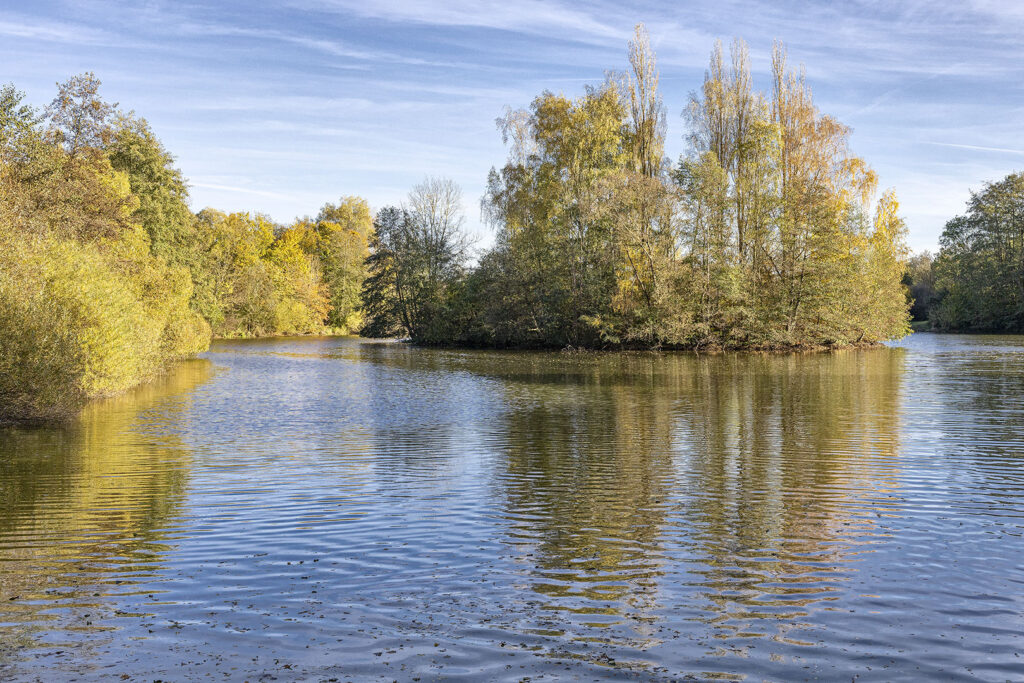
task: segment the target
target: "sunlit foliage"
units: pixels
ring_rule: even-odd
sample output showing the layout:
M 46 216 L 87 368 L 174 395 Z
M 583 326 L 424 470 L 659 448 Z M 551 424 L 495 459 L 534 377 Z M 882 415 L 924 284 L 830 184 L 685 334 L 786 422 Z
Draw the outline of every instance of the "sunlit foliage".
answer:
M 145 120 L 123 112 L 99 96 L 100 80 L 85 73 L 59 85 L 57 97 L 42 113 L 24 103 L 24 95 L 12 86 L 0 87 L 0 420 L 41 420 L 69 418 L 87 399 L 117 394 L 162 372 L 173 361 L 205 350 L 212 334 L 228 337 L 354 330 L 360 325 L 359 295 L 372 225 L 368 205 L 357 197 L 344 198 L 338 206 L 326 204 L 316 222 L 298 221 L 287 229 L 260 215 L 228 214 L 209 209 L 194 215 L 189 207 L 187 181 Z
M 0 341 L 0 419 L 38 420 L 67 418 L 88 398 L 117 394 L 159 373 L 168 363 L 207 348 L 210 327 L 189 306 L 193 286 L 188 271 L 152 254 L 146 230 L 132 218 L 141 201 L 131 190 L 128 175 L 114 168 L 102 145 L 113 139 L 112 108 L 96 99 L 97 82 L 90 76 L 70 80 L 47 110 L 47 125 L 40 127 L 35 112 L 21 104 L 21 95 L 9 87 L 3 90 L 3 146 L 0 161 Z
M 906 261 L 905 230 L 894 193 L 886 192 L 873 210 L 876 174 L 848 149 L 849 128 L 816 108 L 802 70 L 788 68 L 785 50 L 777 44 L 772 55 L 772 87 L 769 93 L 754 91 L 745 44 L 735 41 L 727 61 L 720 44 L 715 48 L 703 85 L 687 106 L 689 152 L 673 167 L 663 158 L 664 116 L 655 58 L 641 25 L 629 47 L 629 70 L 574 98 L 545 91 L 525 110 L 508 110 L 498 123 L 510 151 L 506 166 L 491 172 L 484 208 L 498 230 L 495 248 L 483 256 L 463 289 L 470 302 L 455 309 L 475 316 L 462 333 L 464 341 L 493 345 L 619 346 L 711 348 L 780 348 L 871 343 L 904 335 L 908 330 L 907 302 L 901 281 Z
M 338 204 L 324 204 L 315 221 L 315 241 L 309 250 L 319 258 L 329 294 L 328 324 L 334 328 L 350 331 L 357 331 L 363 323 L 360 297 L 362 284 L 366 276 L 365 260 L 369 254 L 369 241 L 373 232 L 373 217 L 368 203 L 362 197 L 343 197 Z
M 264 216 L 239 213 L 228 214 L 206 208 L 198 214 L 198 234 L 201 241 L 200 256 L 193 268 L 198 291 L 197 306 L 213 327 L 215 335 L 227 337 L 321 332 L 327 312 L 327 300 L 318 265 L 302 248 L 302 231 L 294 229 L 281 231 L 275 236 L 275 224 Z

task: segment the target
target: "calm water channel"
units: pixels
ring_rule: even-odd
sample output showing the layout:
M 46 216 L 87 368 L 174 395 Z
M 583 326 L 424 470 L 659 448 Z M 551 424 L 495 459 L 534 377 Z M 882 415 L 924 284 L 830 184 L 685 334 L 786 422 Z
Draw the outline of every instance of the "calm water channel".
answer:
M 0 430 L 0 680 L 314 680 L 727 679 L 763 680 L 1022 679 L 1024 669 L 1024 338 L 917 335 L 891 349 L 800 356 L 506 353 L 425 350 L 355 339 L 294 339 L 217 343 L 204 359 L 182 365 L 165 380 L 124 398 L 91 406 L 73 429 Z

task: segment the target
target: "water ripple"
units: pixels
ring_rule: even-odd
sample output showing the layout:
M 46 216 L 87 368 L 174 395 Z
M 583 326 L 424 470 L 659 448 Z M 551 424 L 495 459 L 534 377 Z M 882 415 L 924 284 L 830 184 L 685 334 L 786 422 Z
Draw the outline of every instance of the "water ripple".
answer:
M 349 339 L 289 339 L 218 343 L 205 360 L 184 364 L 162 382 L 90 408 L 72 430 L 0 430 L 0 679 L 9 680 L 221 677 L 230 680 L 520 680 L 524 679 L 705 680 L 883 679 L 1002 680 L 1023 678 L 1024 499 L 1024 338 L 920 335 L 890 349 L 803 356 L 508 353 L 429 350 Z

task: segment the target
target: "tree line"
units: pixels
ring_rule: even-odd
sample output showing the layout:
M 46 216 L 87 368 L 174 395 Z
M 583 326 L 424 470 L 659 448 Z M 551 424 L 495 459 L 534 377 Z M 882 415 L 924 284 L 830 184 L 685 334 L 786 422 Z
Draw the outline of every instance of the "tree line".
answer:
M 43 111 L 30 106 L 13 84 L 0 88 L 0 420 L 49 420 L 70 416 L 88 399 L 117 394 L 160 373 L 171 362 L 207 349 L 211 336 L 226 337 L 356 331 L 362 326 L 361 290 L 373 221 L 368 203 L 355 196 L 324 206 L 317 215 L 282 227 L 262 215 L 189 210 L 186 180 L 145 120 L 102 99 L 99 80 L 86 73 L 59 85 L 56 97 Z
M 905 280 L 914 303 L 911 310 L 916 320 L 928 323 L 932 329 L 947 331 L 1024 333 L 1024 173 L 1017 171 L 996 182 L 986 184 L 980 192 L 972 192 L 965 213 L 948 221 L 940 238 L 940 251 L 934 258 L 927 251 L 911 258 Z
M 384 336 L 405 335 L 420 343 L 516 347 L 771 349 L 852 345 L 901 337 L 909 331 L 903 276 L 908 252 L 895 194 L 888 191 L 875 201 L 877 178 L 867 163 L 849 150 L 849 128 L 816 108 L 803 71 L 791 68 L 782 45 L 773 47 L 770 90 L 754 90 L 746 44 L 736 40 L 727 55 L 720 43 L 715 47 L 703 84 L 686 105 L 689 151 L 675 164 L 664 157 L 666 108 L 659 93 L 656 59 L 643 26 L 638 26 L 628 51 L 628 70 L 587 88 L 579 98 L 543 91 L 526 109 L 509 109 L 497 122 L 510 153 L 505 165 L 491 171 L 481 207 L 496 231 L 495 243 L 472 268 L 456 221 L 425 216 L 414 196 L 409 208 L 389 207 L 378 213 L 363 303 L 372 320 L 365 333 Z
M 452 181 L 428 177 L 401 206 L 384 207 L 373 216 L 366 201 L 350 196 L 284 226 L 263 215 L 189 209 L 187 181 L 145 120 L 102 99 L 97 78 L 87 73 L 64 82 L 48 108 L 34 109 L 11 84 L 0 93 L 0 419 L 51 419 L 72 414 L 85 400 L 120 392 L 159 373 L 167 364 L 206 349 L 212 337 L 354 332 L 376 337 L 407 337 L 418 343 L 508 347 L 782 349 L 870 344 L 908 332 L 905 229 L 892 191 L 876 199 L 876 175 L 848 146 L 850 129 L 817 109 L 802 69 L 791 69 L 783 46 L 774 46 L 769 89 L 754 89 L 746 44 L 716 45 L 702 85 L 686 102 L 688 152 L 674 163 L 664 156 L 667 108 L 661 98 L 656 58 L 642 25 L 628 46 L 628 68 L 574 97 L 544 91 L 526 109 L 508 109 L 497 121 L 509 158 L 490 172 L 481 211 L 495 230 L 494 247 L 475 253 L 464 227 L 461 191 Z

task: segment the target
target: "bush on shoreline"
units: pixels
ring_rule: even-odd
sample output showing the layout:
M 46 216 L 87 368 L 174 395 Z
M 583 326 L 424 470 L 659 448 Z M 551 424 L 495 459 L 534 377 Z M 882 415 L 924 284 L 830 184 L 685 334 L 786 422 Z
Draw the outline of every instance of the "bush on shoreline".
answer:
M 210 327 L 188 307 L 188 295 L 168 296 L 154 289 L 155 281 L 128 275 L 118 262 L 118 256 L 104 252 L 96 246 L 50 237 L 24 237 L 7 234 L 0 238 L 5 257 L 0 263 L 0 421 L 59 421 L 71 418 L 88 399 L 117 395 L 159 374 L 169 363 L 206 349 Z M 159 267 L 151 276 L 174 279 L 174 275 Z

